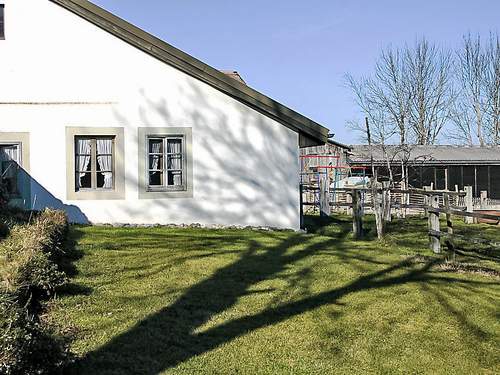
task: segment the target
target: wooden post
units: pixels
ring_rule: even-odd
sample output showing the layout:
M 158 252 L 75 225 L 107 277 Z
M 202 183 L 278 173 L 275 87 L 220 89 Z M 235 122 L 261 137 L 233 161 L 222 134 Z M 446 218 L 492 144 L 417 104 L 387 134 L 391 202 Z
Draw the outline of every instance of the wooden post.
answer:
M 429 231 L 439 232 L 440 230 L 439 213 L 429 212 L 429 217 L 428 221 L 429 225 Z M 432 251 L 437 254 L 440 253 L 440 237 L 433 233 L 429 233 L 429 246 Z M 434 208 L 439 208 L 439 195 L 432 195 L 430 199 L 431 207 Z
M 372 187 L 372 197 L 374 214 L 375 214 L 377 234 L 378 239 L 382 239 L 384 235 L 384 231 L 383 208 L 383 202 L 382 197 L 383 195 L 381 191 L 381 187 L 379 183 L 374 183 Z
M 468 212 L 473 212 L 473 201 L 472 186 L 465 186 L 465 190 L 466 194 L 465 198 L 466 210 Z M 464 220 L 466 224 L 473 224 L 474 221 L 472 217 L 465 217 Z
M 402 193 L 401 196 L 401 205 L 407 205 L 407 198 L 408 194 L 406 193 Z M 407 208 L 405 207 L 401 207 L 401 216 L 402 218 L 406 218 L 407 214 Z M 401 184 L 401 188 L 404 192 L 404 190 L 408 190 L 408 186 L 407 186 L 406 182 L 403 181 Z
M 451 215 L 449 212 L 450 208 L 451 210 L 450 199 L 450 195 L 446 194 L 443 195 L 445 209 L 447 210 L 446 216 L 447 224 L 447 230 L 448 234 L 453 234 L 453 225 Z
M 458 207 L 460 203 L 460 196 L 457 194 L 455 197 L 455 206 L 457 206 Z M 459 186 L 457 185 L 455 185 L 455 192 L 459 193 Z
M 429 193 L 425 193 L 424 198 L 424 206 L 427 207 L 431 205 L 430 198 L 430 197 Z M 425 217 L 429 217 L 428 211 L 427 208 L 424 208 L 424 213 Z M 424 190 L 428 191 L 432 190 L 431 187 L 432 186 L 424 186 Z
M 480 194 L 480 207 L 483 209 L 487 208 L 487 197 L 488 192 L 486 191 L 481 191 Z
M 300 223 L 300 229 L 305 229 L 304 226 L 304 218 L 303 199 L 303 185 L 301 182 L 299 185 L 299 192 L 300 196 L 299 200 L 300 208 L 300 219 L 299 217 Z
M 331 210 L 330 212 L 329 191 L 329 182 L 328 175 L 326 174 L 320 174 L 319 185 L 320 190 L 319 195 L 320 212 L 320 216 L 330 216 Z
M 363 236 L 362 221 L 362 204 L 361 193 L 358 189 L 354 189 L 352 192 L 353 214 L 353 231 L 355 239 L 359 239 Z
M 351 194 L 347 193 L 346 196 L 346 203 L 354 204 L 353 203 L 353 196 Z M 346 209 L 346 213 L 349 215 L 353 215 L 353 206 L 351 207 L 347 206 Z
M 392 219 L 391 212 L 391 199 L 390 184 L 388 181 L 384 181 L 386 182 L 383 182 L 383 192 L 382 190 L 383 196 L 383 220 L 389 223 Z

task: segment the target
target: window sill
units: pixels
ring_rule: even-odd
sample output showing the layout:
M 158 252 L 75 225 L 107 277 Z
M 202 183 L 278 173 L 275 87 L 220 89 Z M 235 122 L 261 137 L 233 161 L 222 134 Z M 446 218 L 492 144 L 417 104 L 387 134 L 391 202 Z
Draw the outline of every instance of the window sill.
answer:
M 153 187 L 147 187 L 146 192 L 157 192 L 161 193 L 170 192 L 186 192 L 187 190 L 188 189 L 184 186 L 182 186 L 177 188 Z
M 123 191 L 113 190 L 106 190 L 81 190 L 69 193 L 68 196 L 68 200 L 121 200 L 125 199 L 125 195 Z
M 155 189 L 139 190 L 139 199 L 161 199 L 184 198 L 193 198 L 193 191 L 185 188 L 181 190 L 165 189 Z

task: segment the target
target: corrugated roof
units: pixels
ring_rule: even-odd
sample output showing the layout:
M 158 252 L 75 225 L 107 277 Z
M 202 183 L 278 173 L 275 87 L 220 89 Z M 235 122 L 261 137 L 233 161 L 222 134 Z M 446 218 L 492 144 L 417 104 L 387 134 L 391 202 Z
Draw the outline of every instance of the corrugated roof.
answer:
M 391 146 L 385 146 L 386 153 L 392 161 L 397 162 L 403 160 L 416 163 L 437 164 L 500 164 L 500 146 L 490 146 L 486 147 L 474 146 L 436 145 L 424 146 L 420 145 L 406 146 L 389 145 Z M 365 164 L 370 162 L 370 156 L 373 155 L 374 163 L 385 163 L 384 153 L 381 146 L 356 145 L 352 145 L 350 160 L 353 164 Z
M 321 144 L 327 142 L 329 130 L 321 125 L 276 101 L 208 65 L 116 16 L 100 7 L 86 0 L 50 0 L 104 30 L 146 53 L 215 88 L 300 134 L 304 144 L 312 143 Z

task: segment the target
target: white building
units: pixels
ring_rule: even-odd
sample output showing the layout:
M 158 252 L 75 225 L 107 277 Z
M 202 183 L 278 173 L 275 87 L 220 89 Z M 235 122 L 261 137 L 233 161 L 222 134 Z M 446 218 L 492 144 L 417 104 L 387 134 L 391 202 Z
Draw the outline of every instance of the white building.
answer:
M 237 80 L 212 68 L 85 0 L 0 0 L 0 137 L 1 173 L 15 203 L 31 208 L 53 207 L 66 210 L 72 222 L 151 224 L 183 223 L 257 225 L 294 228 L 299 227 L 299 147 L 325 143 L 329 134 L 327 129 L 254 90 Z

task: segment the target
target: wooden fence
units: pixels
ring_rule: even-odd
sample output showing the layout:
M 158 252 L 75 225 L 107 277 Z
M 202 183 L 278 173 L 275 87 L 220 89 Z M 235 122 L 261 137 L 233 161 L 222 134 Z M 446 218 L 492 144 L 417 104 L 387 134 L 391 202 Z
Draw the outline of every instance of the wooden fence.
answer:
M 362 237 L 363 225 L 362 217 L 366 211 L 370 211 L 374 213 L 377 219 L 377 231 L 379 238 L 383 236 L 383 223 L 391 220 L 393 214 L 403 218 L 410 214 L 421 213 L 428 217 L 429 229 L 429 247 L 436 253 L 441 253 L 441 238 L 446 237 L 451 244 L 453 239 L 465 240 L 473 243 L 484 244 L 500 248 L 500 244 L 485 239 L 465 237 L 454 233 L 452 216 L 462 217 L 467 225 L 481 220 L 500 226 L 500 214 L 480 212 L 476 210 L 489 210 L 496 212 L 495 207 L 488 205 L 487 197 L 482 191 L 480 200 L 475 204 L 472 193 L 472 187 L 468 186 L 462 191 L 443 191 L 431 190 L 430 187 L 422 189 L 401 189 L 385 187 L 373 188 L 346 188 L 327 191 L 321 184 L 319 188 L 308 186 L 301 186 L 302 205 L 306 207 L 319 207 L 320 215 L 330 215 L 331 209 L 340 210 L 353 215 L 353 231 L 356 238 Z M 445 233 L 440 230 L 440 214 L 446 215 L 447 228 Z

